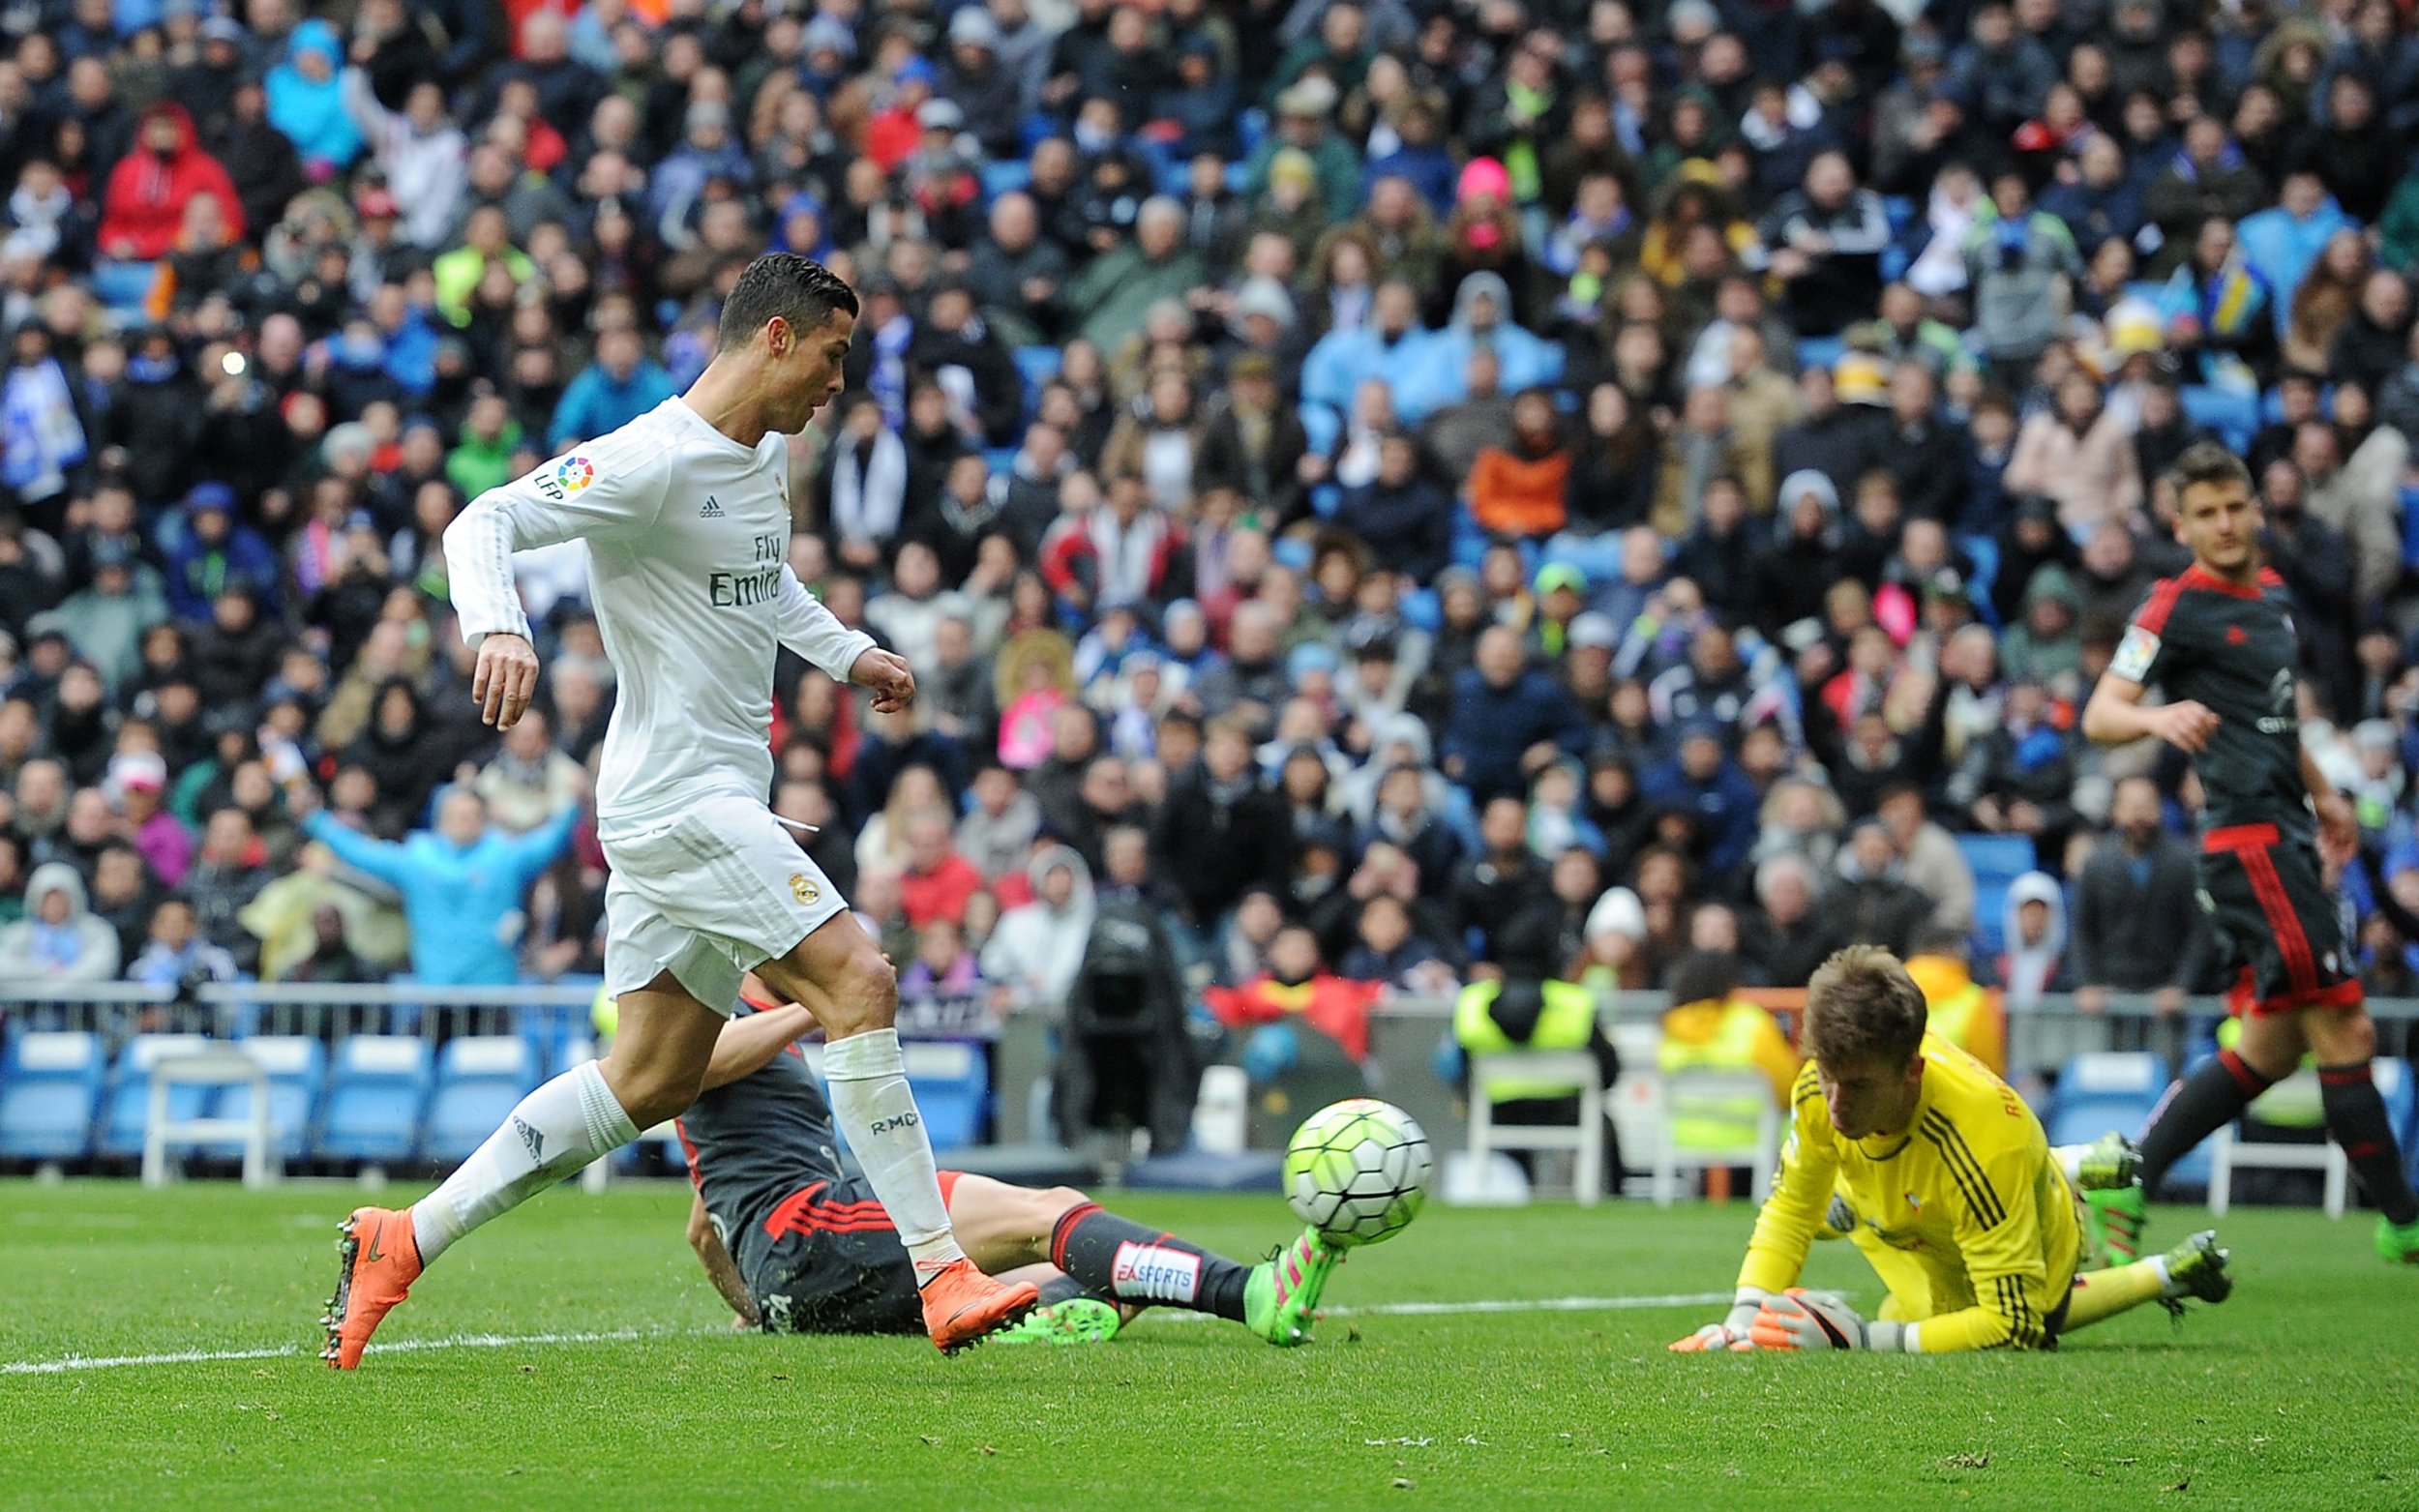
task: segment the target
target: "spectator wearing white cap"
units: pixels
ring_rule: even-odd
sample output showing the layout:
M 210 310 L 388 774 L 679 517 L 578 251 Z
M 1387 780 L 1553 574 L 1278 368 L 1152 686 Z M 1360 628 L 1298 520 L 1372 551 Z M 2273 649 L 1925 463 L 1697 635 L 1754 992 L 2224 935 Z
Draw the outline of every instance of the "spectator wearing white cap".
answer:
M 162 884 L 172 889 L 182 884 L 193 860 L 194 837 L 164 803 L 168 772 L 163 756 L 147 751 L 123 752 L 110 760 L 105 787 L 119 812 L 119 830 L 142 856 L 149 869 Z
M 1644 946 L 1648 932 L 1642 903 L 1630 888 L 1616 886 L 1605 891 L 1591 907 L 1585 923 L 1583 951 L 1571 975 L 1580 985 L 1598 990 L 1638 990 L 1650 985 Z

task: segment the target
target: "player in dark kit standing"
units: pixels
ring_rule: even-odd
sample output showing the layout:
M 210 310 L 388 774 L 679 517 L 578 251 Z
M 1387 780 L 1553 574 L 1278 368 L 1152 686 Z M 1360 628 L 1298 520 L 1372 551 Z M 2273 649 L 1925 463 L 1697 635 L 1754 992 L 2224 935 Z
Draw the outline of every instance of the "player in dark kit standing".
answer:
M 866 1181 L 842 1174 L 828 1104 L 791 1043 L 816 1025 L 806 1009 L 793 1005 L 739 1014 L 719 1031 L 702 1094 L 677 1126 L 698 1190 L 687 1233 L 707 1274 L 743 1324 L 775 1332 L 913 1334 L 924 1328 L 915 1276 L 895 1226 Z M 1308 1343 L 1315 1308 L 1342 1254 L 1309 1229 L 1269 1260 L 1249 1266 L 1104 1210 L 1072 1188 L 1030 1189 L 970 1173 L 941 1171 L 941 1190 L 962 1247 L 985 1273 L 1034 1284 L 1045 1305 L 994 1339 L 1003 1343 L 1081 1344 L 1107 1340 L 1143 1306 L 1172 1306 L 1230 1319 L 1280 1348 Z
M 2241 972 L 2228 1007 L 2243 1022 L 2241 1039 L 2180 1083 L 2158 1110 L 2142 1139 L 2139 1185 L 2090 1194 L 2111 1263 L 2135 1258 L 2148 1198 L 2173 1164 L 2312 1053 L 2317 1061 L 2326 1125 L 2381 1211 L 2375 1243 L 2386 1260 L 2419 1264 L 2419 1210 L 2370 1067 L 2376 1038 L 2319 856 L 2342 864 L 2358 843 L 2355 816 L 2301 746 L 2296 708 L 2297 639 L 2283 579 L 2258 562 L 2259 512 L 2245 465 L 2223 447 L 2205 443 L 2187 450 L 2171 471 L 2178 503 L 2177 539 L 2193 552 L 2193 566 L 2154 587 L 2083 711 L 2084 734 L 2105 745 L 2156 736 L 2189 755 L 2203 790 L 2198 875 L 2202 904 Z M 2156 707 L 2141 701 L 2154 683 L 2172 700 Z

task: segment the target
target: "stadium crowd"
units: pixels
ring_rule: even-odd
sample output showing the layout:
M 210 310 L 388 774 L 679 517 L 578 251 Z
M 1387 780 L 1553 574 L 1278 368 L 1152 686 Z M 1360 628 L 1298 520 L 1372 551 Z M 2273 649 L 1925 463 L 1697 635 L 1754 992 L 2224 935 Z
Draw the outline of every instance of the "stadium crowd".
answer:
M 917 667 L 916 706 L 888 716 L 787 658 L 777 699 L 778 810 L 900 963 L 906 997 L 1056 1004 L 1110 894 L 1178 918 L 1195 973 L 1242 992 L 1441 991 L 1487 969 L 1648 988 L 1691 950 L 1730 952 L 1752 982 L 1791 986 L 1850 939 L 1968 954 L 2018 1010 L 2046 992 L 2182 993 L 2218 986 L 2189 879 L 2192 787 L 2174 752 L 2089 748 L 2076 713 L 2155 576 L 2180 570 L 2164 466 L 2211 433 L 2250 459 L 2306 652 L 2301 727 L 2374 843 L 2348 875 L 2373 991 L 2409 992 L 2419 865 L 2404 774 L 2418 749 L 2409 482 L 2419 416 L 2411 278 L 2419 263 L 2419 39 L 2392 0 L 2178 1 L 986 0 L 27 0 L 0 14 L 0 309 L 11 341 L 0 414 L 0 979 L 510 982 L 597 970 L 604 873 L 582 805 L 614 691 L 574 548 L 519 564 L 548 667 L 540 710 L 499 740 L 475 720 L 440 536 L 465 500 L 639 415 L 686 385 L 711 353 L 719 292 L 763 250 L 807 252 L 849 277 L 864 301 L 847 393 L 793 448 L 799 577 Z M 1970 836 L 2031 842 L 2026 875 L 1977 889 Z

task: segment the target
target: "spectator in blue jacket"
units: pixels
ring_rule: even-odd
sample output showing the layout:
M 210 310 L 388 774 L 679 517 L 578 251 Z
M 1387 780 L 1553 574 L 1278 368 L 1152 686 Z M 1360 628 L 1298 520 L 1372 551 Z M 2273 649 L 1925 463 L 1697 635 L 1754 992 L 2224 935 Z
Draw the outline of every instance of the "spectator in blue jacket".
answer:
M 485 801 L 466 786 L 454 786 L 439 800 L 435 830 L 414 832 L 399 843 L 379 841 L 355 832 L 317 811 L 304 820 L 305 831 L 347 864 L 395 887 L 401 894 L 409 934 L 412 973 L 419 983 L 455 986 L 507 986 L 520 979 L 517 952 L 522 905 L 529 884 L 567 847 L 581 812 L 580 802 L 569 803 L 547 823 L 517 837 L 490 827 Z
M 555 410 L 549 434 L 549 444 L 555 452 L 607 433 L 642 416 L 674 395 L 675 389 L 670 373 L 659 364 L 646 357 L 637 333 L 625 326 L 606 329 L 598 338 L 595 360 L 570 382 Z
M 340 71 L 344 57 L 343 44 L 333 24 L 315 17 L 299 23 L 290 34 L 286 61 L 269 73 L 265 81 L 268 120 L 290 141 L 307 167 L 318 172 L 345 170 L 368 145 L 343 102 Z
M 211 620 L 213 601 L 230 584 L 248 584 L 263 608 L 274 611 L 283 568 L 277 553 L 259 534 L 235 519 L 236 494 L 226 483 L 207 481 L 194 486 L 184 500 L 182 529 L 170 532 L 164 587 L 170 608 L 179 619 L 199 624 Z
M 1478 639 L 1474 665 L 1455 680 L 1443 749 L 1446 773 L 1470 790 L 1475 806 L 1499 797 L 1524 798 L 1531 776 L 1562 756 L 1581 755 L 1589 739 L 1587 723 L 1563 687 L 1548 673 L 1528 667 L 1519 633 L 1501 625 L 1488 628 Z
M 2284 176 L 2280 203 L 2243 218 L 2236 227 L 2236 239 L 2244 260 L 2266 282 L 2272 294 L 2272 310 L 2280 334 L 2287 324 L 2295 292 L 2329 241 L 2340 229 L 2358 229 L 2358 223 L 2340 207 L 2314 167 L 2299 167 Z
M 1396 279 L 1382 282 L 1373 293 L 1369 316 L 1359 327 L 1335 327 L 1319 340 L 1304 358 L 1300 373 L 1301 418 L 1306 429 L 1324 425 L 1325 430 L 1311 430 L 1314 446 L 1322 435 L 1332 435 L 1352 410 L 1361 383 L 1373 379 L 1389 382 L 1415 361 L 1430 335 L 1419 322 L 1419 293 L 1411 283 Z
M 1508 284 L 1501 275 L 1483 270 L 1467 275 L 1458 286 L 1451 316 L 1446 328 L 1429 337 L 1406 363 L 1388 371 L 1396 387 L 1396 408 L 1400 419 L 1411 424 L 1469 397 L 1467 375 L 1471 353 L 1481 345 L 1494 351 L 1501 365 L 1500 392 L 1510 395 L 1560 379 L 1566 356 L 1561 347 L 1514 324 Z
M 1685 726 L 1674 755 L 1648 771 L 1642 785 L 1643 795 L 1655 809 L 1685 813 L 1692 817 L 1705 866 L 1715 875 L 1726 875 L 1746 857 L 1757 835 L 1759 796 L 1752 783 L 1726 752 L 1722 727 L 1712 720 L 1698 720 Z

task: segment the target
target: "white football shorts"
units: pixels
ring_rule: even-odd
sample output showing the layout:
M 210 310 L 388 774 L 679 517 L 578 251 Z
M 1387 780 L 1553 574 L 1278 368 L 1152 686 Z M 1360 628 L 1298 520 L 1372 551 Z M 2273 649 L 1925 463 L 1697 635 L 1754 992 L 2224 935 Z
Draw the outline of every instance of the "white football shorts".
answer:
M 606 989 L 613 995 L 642 988 L 667 968 L 697 1000 L 726 1017 L 735 1011 L 742 972 L 786 954 L 813 931 L 848 906 L 836 888 L 762 803 L 734 796 L 714 796 L 692 802 L 675 817 L 628 839 L 602 842 L 611 872 L 607 892 Z

